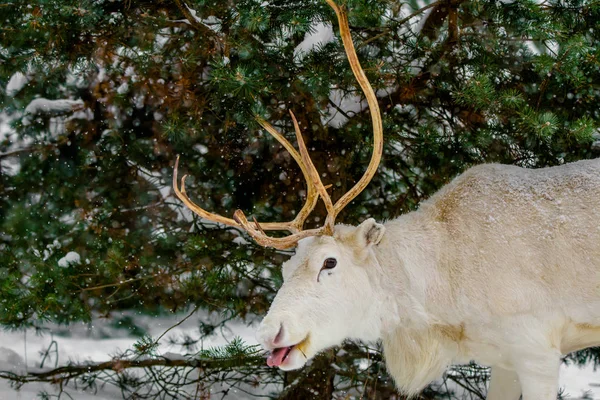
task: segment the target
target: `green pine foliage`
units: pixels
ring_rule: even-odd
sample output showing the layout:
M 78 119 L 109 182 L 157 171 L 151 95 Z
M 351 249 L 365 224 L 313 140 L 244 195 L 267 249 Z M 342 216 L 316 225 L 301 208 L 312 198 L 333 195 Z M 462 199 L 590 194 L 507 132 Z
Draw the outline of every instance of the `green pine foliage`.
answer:
M 323 0 L 123 0 L 30 0 L 5 0 L 0 6 L 0 324 L 4 329 L 41 328 L 47 323 L 69 324 L 128 310 L 153 316 L 195 308 L 219 313 L 223 321 L 242 320 L 252 324 L 263 316 L 282 281 L 279 267 L 291 254 L 257 246 L 239 230 L 213 224 L 188 213 L 170 190 L 174 160 L 179 154 L 190 197 L 207 209 L 229 217 L 237 207 L 264 221 L 291 220 L 302 207 L 305 191 L 303 176 L 290 155 L 254 121 L 258 114 L 293 139 L 288 109 L 296 113 L 312 156 L 335 201 L 360 178 L 372 153 L 369 110 L 347 111 L 335 98 L 361 98 L 338 37 L 302 53 L 296 49 L 321 23 L 336 26 L 335 17 Z M 412 209 L 456 175 L 475 163 L 498 162 L 536 168 L 599 156 L 600 4 L 591 0 L 509 1 L 488 0 L 427 2 L 424 10 L 418 2 L 347 0 L 351 29 L 363 67 L 378 94 L 383 116 L 385 141 L 384 160 L 370 186 L 340 214 L 340 222 L 357 223 L 367 218 L 390 219 Z M 328 351 L 304 371 L 286 375 L 258 366 L 257 350 L 236 341 L 227 347 L 197 354 L 192 351 L 202 336 L 178 343 L 191 349 L 188 359 L 236 359 L 235 364 L 219 364 L 202 389 L 218 383 L 268 382 L 271 398 L 338 398 L 349 397 L 391 398 L 395 393 L 378 351 L 349 343 L 343 353 Z M 39 98 L 80 100 L 80 104 L 58 113 L 27 107 Z M 138 389 L 150 381 L 125 374 L 115 382 L 126 396 L 143 398 Z M 132 335 L 141 337 L 132 352 L 154 357 L 155 341 L 129 321 Z M 212 335 L 223 322 L 199 321 L 201 335 Z M 305 227 L 318 227 L 326 212 L 320 204 Z M 589 350 L 570 360 L 598 362 L 598 351 Z M 425 398 L 449 398 L 443 387 L 431 388 Z M 170 386 L 157 385 L 143 395 L 150 398 Z M 67 252 L 77 252 L 79 260 L 65 262 Z M 342 124 L 329 123 L 333 115 L 344 116 Z M 185 384 L 176 393 L 185 399 Z

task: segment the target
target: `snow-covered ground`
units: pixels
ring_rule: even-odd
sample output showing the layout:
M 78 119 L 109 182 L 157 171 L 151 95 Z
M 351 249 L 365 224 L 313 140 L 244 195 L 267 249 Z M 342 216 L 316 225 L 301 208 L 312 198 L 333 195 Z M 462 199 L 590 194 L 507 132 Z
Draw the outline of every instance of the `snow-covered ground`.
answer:
M 567 366 L 563 365 L 560 372 L 560 384 L 564 391 L 564 397 L 572 399 L 600 399 L 600 370 L 594 371 L 593 365 L 588 365 L 582 368 L 572 365 Z
M 41 359 L 40 353 L 46 351 L 53 339 L 58 345 L 58 365 L 63 364 L 69 360 L 87 361 L 106 361 L 113 355 L 132 347 L 136 340 L 128 335 L 126 329 L 115 329 L 113 321 L 98 320 L 91 324 L 77 324 L 68 328 L 56 327 L 41 336 L 36 336 L 33 331 L 21 332 L 0 332 L 0 370 L 21 372 L 28 368 L 39 368 Z M 591 365 L 583 368 L 562 365 L 561 369 L 560 384 L 569 399 L 600 399 L 600 371 L 594 371 Z M 241 337 L 247 344 L 257 344 L 254 335 L 254 327 L 239 322 L 229 324 L 225 329 L 202 344 L 203 348 L 224 345 L 236 336 Z M 18 391 L 13 390 L 8 381 L 0 380 L 0 400 L 28 400 L 36 398 L 41 389 L 55 394 L 54 388 L 47 384 L 36 384 L 26 385 Z M 183 319 L 185 315 L 155 317 L 135 316 L 136 323 L 154 337 L 158 337 L 167 329 Z M 180 353 L 181 349 L 168 344 L 168 337 L 180 338 L 185 335 L 198 336 L 198 315 L 195 315 L 170 331 L 161 342 L 160 353 Z M 94 394 L 78 393 L 75 399 L 117 399 L 121 396 L 116 388 L 106 386 Z M 46 366 L 54 366 L 55 356 L 52 352 L 52 357 L 46 361 Z
M 38 369 L 44 352 L 48 349 L 52 341 L 56 341 L 58 350 L 58 366 L 63 365 L 70 360 L 77 361 L 91 361 L 100 362 L 110 360 L 111 356 L 132 348 L 137 339 L 129 335 L 127 329 L 116 329 L 114 320 L 99 319 L 90 324 L 77 324 L 67 327 L 55 327 L 42 335 L 36 335 L 32 329 L 25 332 L 0 332 L 0 370 L 22 373 L 27 369 Z M 240 337 L 248 344 L 257 344 L 254 335 L 254 328 L 239 322 L 227 323 L 225 328 L 202 343 L 201 348 L 207 348 L 225 345 L 235 337 Z M 187 335 L 194 337 L 199 337 L 198 323 L 198 313 L 168 332 L 160 342 L 159 354 L 173 353 L 180 354 L 186 353 L 178 346 L 169 345 L 169 338 L 181 338 Z M 12 389 L 8 381 L 0 379 L 0 400 L 36 400 L 40 391 L 44 390 L 50 393 L 58 393 L 51 385 L 38 383 L 23 386 L 18 392 Z M 181 315 L 155 317 L 145 316 L 135 316 L 136 325 L 145 330 L 147 334 L 155 338 L 186 317 L 186 313 Z M 107 385 L 94 394 L 77 393 L 75 398 L 79 400 L 98 399 L 117 399 L 121 398 L 119 389 Z M 55 364 L 55 352 L 51 351 L 50 356 L 45 362 L 44 369 Z M 202 319 L 206 320 L 207 316 L 203 314 Z M 134 317 L 131 313 L 123 315 Z M 71 395 L 75 391 L 69 390 Z

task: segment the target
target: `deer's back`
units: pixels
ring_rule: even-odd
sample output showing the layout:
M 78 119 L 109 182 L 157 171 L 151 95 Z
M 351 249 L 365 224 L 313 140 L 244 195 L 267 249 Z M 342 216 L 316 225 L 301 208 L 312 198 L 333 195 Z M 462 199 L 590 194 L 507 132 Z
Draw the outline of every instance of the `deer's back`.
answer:
M 525 169 L 513 166 L 488 164 L 472 168 L 454 180 L 425 203 L 422 208 L 443 238 L 441 253 L 440 270 L 457 297 L 456 301 L 488 306 L 489 312 L 511 314 L 555 307 L 571 308 L 595 304 L 596 308 L 600 301 L 600 159 L 577 162 L 561 166 L 541 169 Z

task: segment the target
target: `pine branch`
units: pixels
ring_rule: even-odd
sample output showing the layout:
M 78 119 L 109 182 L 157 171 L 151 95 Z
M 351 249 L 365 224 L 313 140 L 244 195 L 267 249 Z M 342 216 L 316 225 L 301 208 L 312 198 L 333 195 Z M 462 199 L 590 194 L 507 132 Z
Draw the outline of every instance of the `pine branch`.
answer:
M 215 371 L 247 368 L 261 366 L 265 363 L 261 354 L 249 357 L 236 357 L 216 359 L 208 358 L 204 357 L 200 358 L 186 358 L 182 359 L 163 357 L 142 360 L 114 359 L 110 361 L 98 363 L 72 364 L 46 371 L 40 372 L 30 372 L 26 374 L 18 374 L 8 371 L 0 371 L 0 378 L 5 379 L 22 384 L 34 382 L 44 382 L 57 383 L 66 382 L 74 378 L 103 371 L 111 371 L 117 373 L 121 373 L 125 370 L 136 368 L 166 367 L 171 368 L 200 368 L 203 370 L 215 370 Z
M 417 10 L 405 17 L 400 20 L 393 20 L 397 26 L 400 26 L 431 8 L 435 7 L 445 0 L 437 0 Z M 387 27 L 380 33 L 372 37 L 357 45 L 357 50 L 368 44 L 379 39 L 387 36 L 391 33 L 396 30 L 396 27 Z
M 42 149 L 46 149 L 56 147 L 56 144 L 47 144 L 45 145 L 36 145 L 28 147 L 17 149 L 3 153 L 0 153 L 0 159 L 14 157 L 24 153 L 28 153 L 35 152 Z

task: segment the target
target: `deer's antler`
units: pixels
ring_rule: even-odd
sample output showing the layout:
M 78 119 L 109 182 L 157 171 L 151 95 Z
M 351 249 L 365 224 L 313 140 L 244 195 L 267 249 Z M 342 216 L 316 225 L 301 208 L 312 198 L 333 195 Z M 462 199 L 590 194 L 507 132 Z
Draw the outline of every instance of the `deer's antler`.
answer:
M 375 173 L 380 162 L 383 148 L 383 139 L 381 115 L 375 94 L 358 60 L 351 36 L 345 11 L 332 0 L 326 0 L 335 12 L 339 23 L 340 33 L 351 68 L 367 100 L 371 114 L 374 138 L 373 144 L 374 148 L 372 157 L 365 173 L 352 189 L 345 194 L 334 204 L 327 192 L 327 188 L 322 182 L 305 146 L 299 126 L 294 114 L 290 111 L 300 151 L 299 154 L 286 138 L 266 121 L 260 117 L 256 117 L 257 122 L 285 147 L 299 165 L 307 183 L 307 196 L 305 204 L 294 220 L 289 222 L 267 223 L 249 222 L 244 213 L 239 209 L 235 211 L 232 219 L 208 212 L 190 200 L 185 191 L 185 179 L 187 175 L 181 178 L 181 191 L 177 183 L 179 156 L 176 161 L 173 180 L 173 186 L 176 194 L 190 210 L 203 218 L 219 223 L 245 229 L 260 245 L 282 249 L 286 249 L 294 246 L 300 239 L 311 236 L 326 235 L 332 235 L 336 217 L 340 211 L 362 191 L 370 181 Z M 323 200 L 328 214 L 323 226 L 317 229 L 303 230 L 304 222 L 315 206 L 319 197 Z M 265 231 L 286 230 L 293 233 L 285 237 L 277 238 L 268 236 Z
M 334 207 L 336 216 L 344 207 L 364 190 L 373 177 L 380 163 L 383 150 L 383 132 L 381 115 L 376 96 L 359 62 L 350 33 L 347 15 L 345 11 L 341 8 L 332 0 L 326 0 L 330 7 L 335 11 L 339 25 L 340 33 L 347 57 L 354 75 L 365 95 L 370 110 L 373 129 L 373 153 L 367 169 L 361 178 L 355 185 L 336 202 Z

